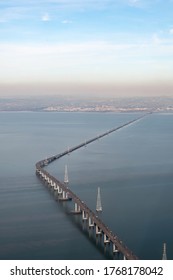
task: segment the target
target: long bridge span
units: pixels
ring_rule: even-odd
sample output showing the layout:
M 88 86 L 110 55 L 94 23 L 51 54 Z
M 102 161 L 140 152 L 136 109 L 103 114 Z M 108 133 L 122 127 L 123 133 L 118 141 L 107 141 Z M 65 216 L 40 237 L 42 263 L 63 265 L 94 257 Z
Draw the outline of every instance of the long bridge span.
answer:
M 89 230 L 93 228 L 95 231 L 96 236 L 103 236 L 103 241 L 104 245 L 111 244 L 112 246 L 113 253 L 118 252 L 122 254 L 124 259 L 131 260 L 137 260 L 138 258 L 118 237 L 116 234 L 114 234 L 92 210 L 73 192 L 69 189 L 67 184 L 61 182 L 56 178 L 46 171 L 44 168 L 46 166 L 52 162 L 72 152 L 105 136 L 137 121 L 144 117 L 145 115 L 134 119 L 126 123 L 115 128 L 111 129 L 106 132 L 84 142 L 78 145 L 68 149 L 63 152 L 58 154 L 42 160 L 36 163 L 36 173 L 42 181 L 52 187 L 53 191 L 58 193 L 59 201 L 67 201 L 72 200 L 74 203 L 74 210 L 70 213 L 82 215 L 82 219 L 88 223 Z

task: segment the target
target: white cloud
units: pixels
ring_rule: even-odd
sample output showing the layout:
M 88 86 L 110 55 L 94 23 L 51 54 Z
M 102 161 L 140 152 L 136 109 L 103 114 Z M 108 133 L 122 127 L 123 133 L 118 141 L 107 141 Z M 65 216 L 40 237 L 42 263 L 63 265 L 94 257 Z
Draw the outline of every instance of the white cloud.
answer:
M 172 61 L 167 58 L 173 56 L 173 50 L 171 40 L 166 42 L 160 41 L 157 45 L 152 39 L 144 44 L 140 43 L 132 44 L 118 44 L 107 41 L 89 41 L 81 43 L 72 43 L 68 42 L 59 44 L 14 44 L 0 44 L 0 59 L 1 63 L 0 76 L 0 81 L 19 81 L 22 79 L 27 81 L 29 79 L 32 81 L 36 80 L 63 81 L 70 79 L 77 82 L 80 78 L 84 80 L 102 80 L 106 79 L 110 81 L 128 79 L 134 78 L 134 82 L 136 80 L 136 76 L 148 78 L 164 76 L 166 80 L 167 77 L 172 75 Z
M 70 20 L 64 20 L 60 22 L 63 24 L 71 24 L 73 22 Z
M 154 34 L 153 34 L 152 38 L 152 42 L 157 45 L 157 44 L 161 44 L 162 42 L 162 41 L 158 36 L 156 33 Z
M 139 0 L 129 0 L 129 5 L 136 6 L 142 1 Z
M 43 20 L 41 21 L 46 21 L 44 22 L 49 21 L 51 20 L 49 14 L 47 13 L 43 15 L 41 19 Z
M 8 7 L 5 9 L 1 9 L 0 12 L 0 22 L 8 22 L 12 20 L 17 20 L 26 19 L 27 15 L 28 15 L 27 13 L 27 9 L 26 9 L 23 7 L 15 7 L 11 6 L 13 7 Z
M 90 41 L 86 42 L 80 43 L 75 43 L 43 44 L 14 44 L 0 44 L 0 53 L 3 54 L 3 53 L 7 54 L 23 56 L 36 56 L 49 55 L 53 56 L 56 55 L 56 56 L 65 54 L 66 55 L 75 55 L 77 56 L 78 54 L 87 55 L 91 56 L 94 55 L 98 56 L 102 54 L 113 54 L 113 55 L 118 57 L 119 54 L 128 51 L 126 50 L 131 50 L 135 49 L 139 46 L 138 45 L 132 44 L 117 44 L 111 43 L 104 41 Z
M 118 0 L 117 2 L 119 5 L 123 5 L 132 7 L 139 8 L 143 7 L 144 4 L 143 0 Z
M 170 34 L 173 35 L 173 29 L 172 27 L 169 31 Z
M 107 41 L 88 41 L 80 43 L 74 43 L 70 42 L 64 43 L 36 44 L 4 43 L 0 43 L 0 52 L 1 56 L 6 55 L 10 57 L 16 56 L 30 56 L 35 57 L 40 56 L 49 55 L 53 58 L 58 56 L 63 57 L 63 53 L 66 56 L 72 56 L 77 59 L 78 55 L 83 55 L 86 57 L 97 59 L 97 58 L 106 60 L 108 58 L 130 57 L 133 58 L 140 56 L 143 58 L 149 55 L 155 56 L 160 55 L 166 55 L 173 54 L 173 47 L 172 49 L 173 40 L 168 40 L 160 39 L 155 33 L 151 40 L 144 43 L 119 43 L 119 44 Z
M 123 2 L 128 5 L 136 8 L 140 8 L 144 9 L 154 7 L 156 7 L 160 4 L 157 2 L 161 2 L 163 0 L 118 0 L 123 3 Z
M 108 7 L 119 6 L 126 4 L 126 5 L 137 6 L 144 2 L 144 0 L 92 0 L 36 0 L 38 1 L 32 0 L 26 0 L 28 1 L 20 0 L 6 0 L 4 6 L 4 10 L 9 9 L 17 8 L 19 7 L 32 14 L 32 11 L 37 11 L 43 8 L 49 10 L 53 10 L 57 8 L 63 10 L 68 10 L 73 9 L 77 10 L 90 9 L 98 10 L 103 9 Z

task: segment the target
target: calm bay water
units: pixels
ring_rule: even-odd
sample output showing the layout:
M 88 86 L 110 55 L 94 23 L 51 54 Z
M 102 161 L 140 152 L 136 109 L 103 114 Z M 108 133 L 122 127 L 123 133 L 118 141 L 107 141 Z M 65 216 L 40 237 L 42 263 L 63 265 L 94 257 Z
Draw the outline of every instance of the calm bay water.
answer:
M 0 234 L 0 259 L 103 259 L 107 258 L 99 249 L 92 240 L 87 237 L 74 221 L 72 217 L 66 213 L 66 208 L 56 201 L 53 195 L 41 182 L 35 175 L 35 163 L 39 160 L 61 152 L 72 146 L 76 145 L 88 139 L 135 118 L 139 114 L 91 113 L 27 113 L 1 112 L 0 117 Z M 95 212 L 97 187 L 101 188 L 103 211 L 100 218 L 111 228 L 140 259 L 162 259 L 162 243 L 167 242 L 167 251 L 168 259 L 173 258 L 173 227 L 172 218 L 173 206 L 172 202 L 173 192 L 173 114 L 152 114 L 135 123 L 80 149 L 48 166 L 48 171 L 63 181 L 65 163 L 68 165 L 70 188 Z

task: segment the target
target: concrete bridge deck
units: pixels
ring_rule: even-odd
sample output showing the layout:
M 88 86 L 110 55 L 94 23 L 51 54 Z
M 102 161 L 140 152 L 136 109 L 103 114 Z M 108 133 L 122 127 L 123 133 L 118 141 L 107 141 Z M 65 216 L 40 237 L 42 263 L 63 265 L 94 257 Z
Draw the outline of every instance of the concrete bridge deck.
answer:
M 36 172 L 39 177 L 45 182 L 51 185 L 54 189 L 60 191 L 58 192 L 64 195 L 61 197 L 63 201 L 73 200 L 76 208 L 72 213 L 82 213 L 83 217 L 89 222 L 89 226 L 96 228 L 96 234 L 104 234 L 104 243 L 112 243 L 113 248 L 113 252 L 120 252 L 124 258 L 130 260 L 135 260 L 139 258 L 119 239 L 117 235 L 112 232 L 94 212 L 73 192 L 63 183 L 53 176 L 47 172 L 44 168 L 45 166 L 58 159 L 78 149 L 99 139 L 107 135 L 133 123 L 139 120 L 145 116 L 142 116 L 135 119 L 115 128 L 111 129 L 108 131 L 78 145 L 68 149 L 61 153 L 42 160 L 36 163 Z

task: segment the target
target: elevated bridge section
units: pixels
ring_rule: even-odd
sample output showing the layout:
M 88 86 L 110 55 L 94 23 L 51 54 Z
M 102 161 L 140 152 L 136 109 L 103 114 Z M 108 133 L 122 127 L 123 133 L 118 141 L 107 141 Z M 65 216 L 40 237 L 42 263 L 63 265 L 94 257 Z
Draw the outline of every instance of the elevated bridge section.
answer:
M 73 192 L 69 189 L 67 185 L 61 182 L 47 171 L 43 168 L 52 162 L 70 153 L 103 137 L 118 130 L 131 124 L 139 120 L 145 116 L 142 116 L 135 119 L 115 128 L 108 130 L 108 131 L 80 144 L 71 148 L 69 148 L 63 152 L 58 154 L 42 160 L 36 163 L 36 173 L 39 177 L 44 183 L 49 185 L 54 191 L 58 193 L 59 200 L 63 201 L 67 201 L 72 200 L 74 204 L 74 210 L 71 212 L 74 214 L 78 214 L 82 215 L 82 219 L 88 223 L 88 229 L 94 229 L 96 237 L 100 235 L 104 237 L 102 239 L 105 246 L 107 244 L 112 245 L 113 254 L 118 252 L 122 254 L 124 259 L 131 260 L 136 260 L 138 259 L 136 255 L 119 239 L 117 235 L 113 233 L 93 211 Z

